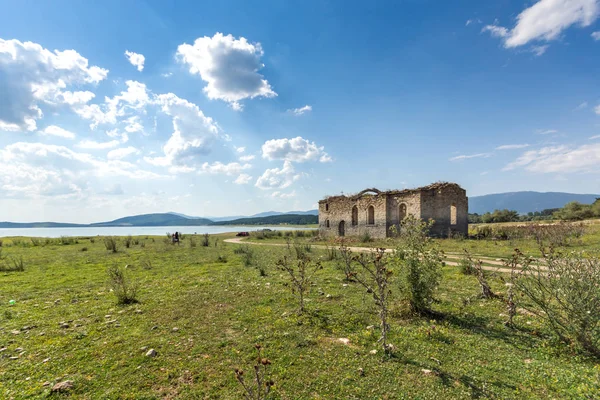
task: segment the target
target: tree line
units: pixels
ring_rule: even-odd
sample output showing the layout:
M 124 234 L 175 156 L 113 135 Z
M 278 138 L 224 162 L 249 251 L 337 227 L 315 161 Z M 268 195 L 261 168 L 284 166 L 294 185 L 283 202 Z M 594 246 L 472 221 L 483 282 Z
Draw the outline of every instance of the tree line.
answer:
M 568 203 L 563 208 L 557 208 L 545 209 L 541 211 L 531 212 L 524 214 L 520 214 L 516 211 L 506 209 L 489 212 L 482 214 L 473 213 L 468 215 L 469 223 L 488 223 L 511 222 L 541 221 L 546 220 L 561 220 L 574 221 L 587 219 L 600 218 L 600 197 L 592 204 L 583 204 L 575 201 Z

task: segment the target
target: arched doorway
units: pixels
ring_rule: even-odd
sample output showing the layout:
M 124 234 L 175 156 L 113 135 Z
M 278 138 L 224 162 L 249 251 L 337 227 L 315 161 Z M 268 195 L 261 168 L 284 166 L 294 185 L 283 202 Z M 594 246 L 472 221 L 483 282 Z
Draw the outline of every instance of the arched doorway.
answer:
M 407 213 L 407 209 L 406 204 L 402 203 L 399 207 L 399 215 L 398 215 L 400 223 L 405 218 L 406 218 Z
M 352 226 L 357 226 L 358 224 L 358 208 L 357 206 L 353 206 L 352 211 L 352 222 L 351 220 Z
M 344 237 L 345 235 L 345 221 L 342 220 L 339 224 L 338 231 L 340 237 Z
M 370 225 L 374 225 L 375 223 L 375 218 L 374 213 L 375 215 L 374 206 L 369 206 L 367 212 L 367 224 Z

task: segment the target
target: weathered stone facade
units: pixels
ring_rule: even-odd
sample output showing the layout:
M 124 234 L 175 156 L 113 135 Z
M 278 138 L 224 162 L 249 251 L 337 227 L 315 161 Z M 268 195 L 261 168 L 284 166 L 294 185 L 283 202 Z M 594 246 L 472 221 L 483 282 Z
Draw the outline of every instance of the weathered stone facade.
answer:
M 434 223 L 430 232 L 434 236 L 447 236 L 455 233 L 468 234 L 468 200 L 465 190 L 455 183 L 436 183 L 431 185 L 415 189 L 397 190 L 382 192 L 376 189 L 367 189 L 353 196 L 332 196 L 319 201 L 319 226 L 321 234 L 328 236 L 357 236 L 368 232 L 373 238 L 384 238 L 390 236 L 390 228 L 394 226 L 398 227 L 404 217 L 411 215 L 424 220 L 433 219 Z

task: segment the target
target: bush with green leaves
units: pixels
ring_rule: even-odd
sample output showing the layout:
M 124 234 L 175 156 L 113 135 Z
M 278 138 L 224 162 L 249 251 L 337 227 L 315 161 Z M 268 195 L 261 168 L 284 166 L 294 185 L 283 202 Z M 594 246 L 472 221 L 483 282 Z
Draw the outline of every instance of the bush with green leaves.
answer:
M 109 286 L 112 290 L 117 299 L 117 303 L 122 305 L 127 304 L 137 303 L 138 301 L 136 296 L 138 287 L 136 282 L 132 280 L 126 270 L 115 266 L 107 269 Z
M 105 237 L 104 239 L 104 243 L 106 250 L 108 250 L 114 253 L 117 253 L 118 249 L 118 242 L 117 238 L 113 237 Z
M 422 314 L 430 311 L 430 306 L 434 299 L 434 293 L 438 286 L 441 279 L 441 269 L 443 265 L 443 253 L 436 244 L 427 234 L 433 224 L 431 220 L 426 222 L 409 215 L 402 221 L 399 236 L 399 243 L 394 253 L 393 262 L 398 273 L 400 294 L 408 303 L 412 312 Z
M 574 344 L 595 357 L 600 358 L 600 257 L 580 252 L 561 253 L 551 249 L 542 249 L 543 258 L 539 260 L 524 256 L 517 250 L 514 257 L 522 268 L 515 282 L 516 289 L 524 295 L 526 301 L 522 302 L 522 307 L 539 316 L 554 333 L 565 343 Z

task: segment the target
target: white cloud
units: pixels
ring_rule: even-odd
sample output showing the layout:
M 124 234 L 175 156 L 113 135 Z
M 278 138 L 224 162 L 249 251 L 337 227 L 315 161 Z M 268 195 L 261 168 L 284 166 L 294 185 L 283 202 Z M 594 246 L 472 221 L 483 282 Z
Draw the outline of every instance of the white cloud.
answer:
M 490 32 L 491 35 L 495 37 L 504 38 L 508 36 L 509 32 L 507 28 L 502 27 L 494 25 L 486 25 L 486 26 L 482 28 L 482 32 L 486 32 L 486 31 Z
M 105 124 L 113 125 L 117 123 L 118 118 L 126 116 L 127 112 L 132 112 L 136 113 L 142 111 L 146 105 L 150 103 L 150 98 L 145 84 L 135 81 L 126 81 L 127 90 L 112 98 L 106 97 L 104 104 L 100 105 L 96 104 L 84 105 L 79 107 L 75 107 L 74 110 L 81 118 L 91 120 L 90 129 L 96 129 L 98 125 Z
M 299 116 L 311 111 L 312 111 L 312 106 L 308 105 L 306 105 L 300 108 L 290 109 L 287 110 L 288 113 L 291 113 L 295 115 L 295 116 Z
M 107 158 L 110 160 L 119 160 L 135 154 L 135 155 L 140 154 L 140 151 L 136 148 L 132 146 L 127 146 L 129 147 L 120 148 L 112 150 L 107 153 Z
M 106 133 L 108 137 L 115 138 L 120 138 L 122 143 L 124 143 L 128 142 L 129 138 L 128 134 L 126 133 L 119 133 L 118 129 L 114 129 L 110 130 L 107 130 Z
M 558 131 L 554 129 L 550 129 L 548 130 L 537 130 L 536 133 L 539 134 L 543 135 L 552 134 L 558 133 Z
M 294 168 L 290 161 L 284 161 L 283 168 L 279 168 L 267 169 L 257 180 L 255 186 L 263 190 L 272 189 L 283 189 L 288 187 L 296 180 L 300 179 L 301 175 L 296 173 Z
M 54 125 L 51 125 L 46 127 L 43 131 L 40 131 L 40 134 L 44 135 L 48 135 L 61 137 L 69 139 L 74 139 L 76 135 L 72 132 L 68 131 L 64 129 Z
M 566 146 L 545 147 L 541 149 L 528 151 L 523 154 L 516 160 L 505 167 L 504 170 L 512 170 L 521 167 L 531 172 L 540 173 L 600 173 L 600 143 L 584 145 L 575 148 Z
M 295 190 L 289 193 L 283 193 L 279 191 L 276 191 L 271 194 L 271 197 L 276 198 L 283 199 L 287 199 L 292 198 L 296 196 L 296 194 Z
M 538 57 L 544 54 L 549 47 L 549 45 L 542 45 L 536 46 L 538 45 L 530 47 L 532 48 L 529 50 L 536 55 L 534 56 L 538 56 Z
M 246 148 L 244 147 L 236 147 L 234 145 L 234 149 L 235 148 L 236 152 L 241 153 L 245 152 Z
M 589 140 L 593 140 L 600 139 L 600 135 L 596 135 L 589 137 Z
M 245 162 L 253 160 L 255 157 L 255 155 L 245 155 L 245 156 L 238 157 L 240 161 Z
M 172 76 L 173 74 L 172 72 L 168 72 L 166 73 L 162 73 L 161 76 L 165 78 L 168 78 Z
M 219 174 L 224 174 L 229 176 L 233 175 L 237 175 L 241 173 L 241 171 L 251 168 L 251 164 L 240 164 L 236 162 L 226 164 L 217 161 L 211 164 L 207 162 L 201 165 L 200 173 Z
M 591 36 L 595 41 L 599 41 L 600 39 L 600 31 L 596 31 L 591 34 Z
M 138 132 L 142 132 L 144 128 L 140 122 L 140 118 L 137 116 L 133 116 L 128 118 L 124 121 L 126 125 L 124 129 L 125 129 L 126 132 L 131 133 Z
M 529 147 L 529 144 L 514 144 L 510 145 L 503 145 L 496 147 L 495 151 L 496 150 L 507 150 L 520 149 L 524 148 Z
M 234 182 L 236 184 L 242 185 L 243 184 L 249 184 L 253 177 L 247 174 L 243 173 L 239 175 Z
M 588 102 L 585 101 L 581 103 L 575 108 L 575 110 L 579 110 L 584 109 L 588 107 Z
M 69 105 L 76 101 L 81 102 L 87 99 L 91 99 L 89 92 L 63 92 L 69 86 L 78 86 L 88 84 L 95 84 L 106 78 L 108 70 L 88 65 L 88 60 L 74 50 L 61 51 L 57 50 L 51 51 L 36 43 L 0 39 L 0 91 L 3 95 L 0 99 L 0 129 L 21 130 L 33 131 L 37 129 L 36 120 L 40 119 L 43 114 L 40 105 L 45 104 L 65 104 Z
M 115 140 L 114 140 L 107 142 L 99 142 L 92 140 L 83 140 L 76 144 L 77 147 L 84 149 L 91 149 L 95 150 L 106 149 L 116 147 L 119 145 L 119 141 Z
M 86 91 L 77 91 L 73 92 L 69 91 L 65 91 L 60 93 L 58 97 L 61 98 L 63 103 L 73 106 L 76 105 L 85 104 L 92 100 L 95 96 L 94 92 Z
M 276 160 L 276 159 L 288 161 L 301 162 L 318 160 L 321 162 L 328 162 L 332 161 L 330 156 L 325 152 L 323 146 L 319 147 L 313 142 L 311 142 L 299 136 L 298 137 L 290 139 L 285 138 L 268 140 L 262 146 L 262 157 L 269 160 Z
M 266 79 L 258 71 L 264 66 L 261 59 L 264 54 L 260 43 L 251 43 L 244 37 L 236 39 L 231 35 L 225 35 L 217 32 L 212 38 L 207 36 L 196 39 L 193 45 L 185 44 L 178 46 L 177 55 L 180 60 L 189 67 L 190 73 L 200 75 L 201 79 L 207 83 L 203 90 L 209 99 L 218 99 L 228 102 L 236 110 L 242 110 L 242 105 L 238 102 L 248 98 L 263 97 L 272 97 L 277 96 Z
M 116 160 L 102 160 L 85 153 L 79 153 L 62 146 L 33 143 L 17 142 L 0 149 L 0 163 L 4 166 L 0 170 L 0 192 L 13 197 L 34 197 L 47 196 L 58 197 L 81 196 L 83 192 L 87 190 L 87 182 L 92 178 L 112 178 L 119 176 L 134 179 L 154 179 L 162 176 L 147 171 L 141 170 L 134 164 Z
M 563 31 L 574 25 L 585 27 L 590 25 L 597 19 L 600 12 L 599 0 L 540 0 L 520 13 L 517 17 L 517 23 L 511 30 L 497 25 L 489 25 L 484 27 L 484 31 L 489 31 L 493 36 L 503 38 L 505 48 L 513 48 L 525 45 L 533 41 L 550 41 L 558 39 Z
M 145 58 L 144 55 L 133 52 L 127 51 L 125 51 L 125 55 L 130 63 L 137 68 L 138 71 L 143 71 L 144 67 Z
M 466 159 L 479 158 L 486 158 L 491 156 L 491 154 L 489 153 L 477 153 L 479 154 L 465 155 L 461 155 L 450 158 L 449 161 L 461 161 Z
M 205 116 L 198 106 L 178 97 L 172 93 L 157 95 L 154 102 L 159 105 L 164 113 L 172 117 L 174 130 L 172 135 L 163 147 L 164 156 L 158 157 L 145 157 L 144 160 L 154 165 L 163 166 L 183 167 L 187 169 L 192 169 L 199 164 L 199 158 L 211 152 L 213 142 L 218 138 L 220 129 L 213 119 Z
M 595 107 L 594 110 L 596 114 L 600 115 L 600 105 L 599 105 Z

